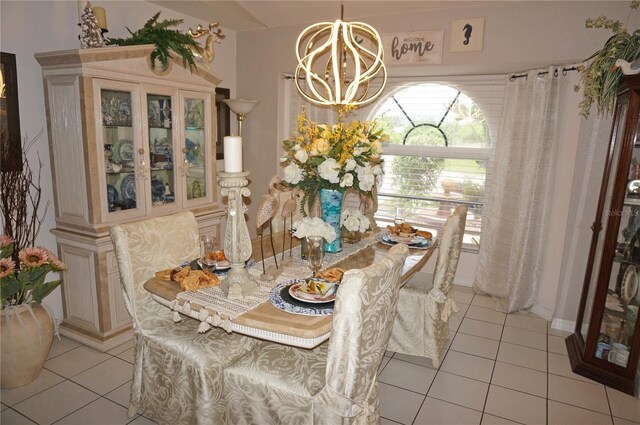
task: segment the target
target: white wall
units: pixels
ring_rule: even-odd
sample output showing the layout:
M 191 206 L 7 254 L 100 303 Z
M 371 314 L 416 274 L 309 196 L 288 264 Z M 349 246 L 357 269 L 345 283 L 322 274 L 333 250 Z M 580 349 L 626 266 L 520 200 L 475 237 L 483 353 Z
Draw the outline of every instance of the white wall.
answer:
M 47 132 L 42 79 L 40 66 L 34 58 L 34 53 L 79 48 L 78 8 L 76 1 L 50 1 L 42 2 L 1 0 L 0 5 L 0 50 L 16 54 L 17 58 L 19 105 L 22 136 L 32 138 L 42 130 L 46 131 L 34 146 L 29 155 L 31 165 L 37 164 L 37 154 L 44 164 L 42 182 L 44 201 L 49 201 L 51 204 L 36 243 L 55 251 L 56 249 L 55 239 L 50 232 L 55 223 Z M 184 19 L 185 23 L 179 27 L 183 30 L 205 23 L 149 3 L 137 1 L 94 1 L 92 5 L 106 7 L 109 31 L 107 35 L 113 37 L 127 37 L 126 27 L 135 30 L 142 27 L 147 20 L 158 11 L 162 11 L 160 20 L 169 18 Z M 224 80 L 220 86 L 230 88 L 233 94 L 236 88 L 235 56 L 236 46 L 236 35 L 234 31 L 222 28 L 226 37 L 222 44 L 216 44 L 213 71 Z M 59 288 L 45 300 L 45 304 L 51 307 L 59 320 L 63 318 L 62 301 Z
M 575 63 L 585 59 L 602 46 L 610 35 L 608 30 L 585 29 L 585 19 L 605 15 L 623 20 L 627 17 L 629 2 L 607 1 L 523 2 L 490 2 L 462 8 L 453 3 L 450 9 L 384 16 L 370 16 L 362 20 L 374 26 L 380 33 L 419 30 L 445 30 L 445 47 L 442 65 L 395 67 L 389 68 L 389 74 L 400 76 L 489 74 L 513 72 L 542 67 Z M 266 184 L 277 171 L 278 124 L 279 120 L 278 97 L 279 73 L 294 71 L 295 65 L 295 40 L 304 26 L 299 25 L 243 32 L 238 34 L 238 60 L 237 64 L 238 94 L 242 98 L 257 99 L 261 102 L 251 113 L 244 126 L 245 152 L 245 168 L 250 171 L 252 198 L 258 200 L 267 189 Z M 558 289 L 565 291 L 569 283 L 582 280 L 582 274 L 573 273 L 560 281 L 561 267 L 565 252 L 565 232 L 575 224 L 568 204 L 574 189 L 573 176 L 579 130 L 575 98 L 569 98 L 563 108 L 564 119 L 560 129 L 562 144 L 558 154 L 562 156 L 554 198 L 559 201 L 553 214 L 553 233 L 548 242 L 549 251 L 548 262 L 539 294 L 537 311 L 548 317 L 555 311 Z M 484 47 L 482 52 L 462 53 L 449 53 L 450 29 L 452 19 L 485 17 Z M 468 284 L 472 280 L 476 261 L 469 253 L 460 263 L 458 275 L 460 283 Z M 257 202 L 249 204 L 249 217 L 255 217 Z M 564 297 L 566 304 L 577 304 L 577 296 Z M 583 175 L 589 175 L 590 169 L 583 169 L 584 164 L 578 164 Z M 638 20 L 635 16 L 629 27 L 638 28 Z M 571 255 L 581 255 L 583 251 L 578 250 Z

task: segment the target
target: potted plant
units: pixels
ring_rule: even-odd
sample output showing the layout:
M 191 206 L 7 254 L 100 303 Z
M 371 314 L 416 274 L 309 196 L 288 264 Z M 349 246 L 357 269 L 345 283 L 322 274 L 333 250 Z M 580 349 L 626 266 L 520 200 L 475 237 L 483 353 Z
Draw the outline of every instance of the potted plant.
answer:
M 124 46 L 131 45 L 154 44 L 156 47 L 152 52 L 150 56 L 150 68 L 155 71 L 157 62 L 161 65 L 163 71 L 169 67 L 170 49 L 182 57 L 184 67 L 188 67 L 192 72 L 196 67 L 194 52 L 195 51 L 202 55 L 202 47 L 189 35 L 170 28 L 182 23 L 183 19 L 171 19 L 158 22 L 159 12 L 149 19 L 142 28 L 134 32 L 127 28 L 126 29 L 132 35 L 128 38 L 111 38 L 107 40 L 107 45 L 115 45 Z
M 622 75 L 621 69 L 615 66 L 616 60 L 621 59 L 631 62 L 640 57 L 640 30 L 636 30 L 630 33 L 622 21 L 610 19 L 605 16 L 587 19 L 586 28 L 602 28 L 612 30 L 613 34 L 605 43 L 603 48 L 594 53 L 587 61 L 593 59 L 588 67 L 578 67 L 581 72 L 580 84 L 583 88 L 583 99 L 580 105 L 581 115 L 587 117 L 592 104 L 596 103 L 598 116 L 607 115 L 613 111 L 619 79 Z M 627 22 L 631 13 L 639 7 L 639 0 L 633 0 L 630 5 L 630 9 Z
M 0 312 L 0 358 L 2 373 L 0 379 L 2 388 L 13 388 L 28 384 L 36 379 L 40 373 L 50 349 L 53 338 L 54 324 L 49 314 L 41 305 L 42 300 L 61 283 L 61 280 L 45 281 L 49 272 L 60 272 L 65 270 L 65 265 L 47 249 L 33 246 L 39 232 L 43 216 L 38 215 L 41 196 L 40 177 L 41 161 L 37 177 L 33 175 L 25 153 L 32 142 L 23 150 L 22 171 L 10 171 L 4 170 L 0 172 L 0 189 L 2 193 L 0 204 L 3 227 L 0 237 L 0 297 L 2 308 Z M 4 131 L 0 136 L 4 145 L 8 141 Z

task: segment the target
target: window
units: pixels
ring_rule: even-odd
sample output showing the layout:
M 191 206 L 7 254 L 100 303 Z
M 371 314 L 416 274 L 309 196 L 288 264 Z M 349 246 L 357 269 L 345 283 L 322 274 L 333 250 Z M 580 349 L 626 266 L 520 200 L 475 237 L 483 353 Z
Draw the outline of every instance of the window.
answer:
M 495 128 L 502 110 L 501 88 L 490 87 L 482 89 L 475 83 L 475 90 L 465 90 L 462 84 L 435 82 L 407 83 L 393 90 L 373 107 L 369 115 L 369 119 L 376 119 L 385 129 L 391 140 L 384 148 L 385 176 L 379 190 L 379 206 L 376 218 L 381 225 L 392 224 L 398 207 L 404 209 L 406 221 L 416 226 L 431 229 L 438 232 L 457 203 L 466 203 L 469 207 L 464 242 L 466 249 L 477 249 L 480 239 L 485 195 L 489 189 L 487 185 L 487 177 L 490 172 Z M 473 91 L 480 96 L 487 106 L 487 111 L 470 96 Z

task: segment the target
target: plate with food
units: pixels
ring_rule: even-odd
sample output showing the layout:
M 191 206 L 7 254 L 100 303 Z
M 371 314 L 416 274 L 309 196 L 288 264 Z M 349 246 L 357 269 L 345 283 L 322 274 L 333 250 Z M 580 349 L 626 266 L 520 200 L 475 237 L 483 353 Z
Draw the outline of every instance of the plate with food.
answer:
M 432 240 L 427 239 L 423 237 L 416 237 L 417 239 L 408 243 L 404 242 L 400 242 L 393 239 L 393 235 L 386 233 L 376 235 L 377 241 L 385 245 L 392 246 L 398 243 L 405 243 L 412 249 L 426 249 L 430 248 L 433 244 Z
M 332 302 L 336 298 L 337 285 L 333 282 L 327 280 L 316 278 L 307 278 L 299 280 L 289 287 L 289 294 L 294 298 L 300 301 L 310 303 L 323 303 Z

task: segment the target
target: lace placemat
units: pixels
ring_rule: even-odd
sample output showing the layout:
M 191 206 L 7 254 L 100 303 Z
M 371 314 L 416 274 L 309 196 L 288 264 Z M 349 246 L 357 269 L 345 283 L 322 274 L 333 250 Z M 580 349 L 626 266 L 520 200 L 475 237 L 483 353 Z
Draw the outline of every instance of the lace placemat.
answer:
M 214 322 L 234 319 L 268 300 L 271 289 L 280 283 L 312 275 L 306 261 L 300 258 L 300 248 L 292 250 L 291 264 L 284 267 L 282 272 L 274 281 L 263 281 L 259 279 L 263 272 L 262 261 L 258 262 L 249 270 L 249 274 L 255 279 L 259 286 L 259 290 L 246 297 L 238 299 L 227 299 L 219 287 L 211 287 L 199 289 L 195 291 L 187 291 L 179 293 L 172 307 L 177 311 L 191 309 L 191 302 L 203 307 L 200 320 L 204 321 L 210 316 L 214 315 L 218 316 Z M 323 267 L 328 268 L 366 248 L 376 243 L 376 237 L 368 237 L 355 244 L 343 244 L 343 250 L 338 253 L 325 255 Z M 272 257 L 265 260 L 265 267 L 275 266 L 275 261 Z M 285 251 L 285 259 L 289 257 L 289 251 Z M 277 259 L 280 266 L 281 253 Z

